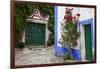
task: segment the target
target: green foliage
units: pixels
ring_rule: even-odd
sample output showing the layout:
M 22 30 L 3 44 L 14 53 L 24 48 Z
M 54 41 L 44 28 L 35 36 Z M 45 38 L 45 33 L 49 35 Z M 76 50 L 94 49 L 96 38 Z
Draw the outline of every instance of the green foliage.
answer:
M 54 16 L 53 10 L 53 6 L 50 6 L 46 4 L 37 3 L 39 4 L 33 3 L 15 3 L 15 33 L 16 37 L 15 35 L 16 44 L 17 44 L 22 40 L 22 36 L 23 32 L 25 29 L 25 27 L 27 22 L 26 19 L 28 15 L 29 17 L 32 13 L 34 9 L 36 9 L 40 10 L 41 13 L 45 15 L 49 15 L 49 19 L 48 23 L 49 21 L 48 25 L 48 29 L 53 33 L 54 32 L 53 27 L 54 21 L 53 17 L 54 18 L 53 14 Z
M 78 39 L 80 35 L 78 31 L 77 30 L 77 21 L 75 16 L 73 20 L 72 13 L 72 11 L 71 10 L 67 8 L 66 11 L 67 11 L 64 17 L 65 21 L 65 25 L 63 27 L 63 36 L 62 34 L 63 42 L 64 46 L 68 48 L 70 54 L 65 54 L 64 58 L 63 56 L 64 60 L 73 60 L 72 54 L 71 53 L 71 49 L 76 47 L 78 43 L 77 42 Z M 70 10 L 70 11 L 69 12 L 69 10 Z
M 67 24 L 66 24 L 64 28 L 65 30 L 63 37 L 64 42 L 71 48 L 72 47 L 78 46 L 77 45 L 77 40 L 79 36 L 79 32 L 77 32 L 77 23 L 69 23 Z
M 19 42 L 20 41 L 22 37 L 22 33 L 25 28 L 26 20 L 27 10 L 26 12 L 27 9 L 26 4 L 15 4 L 15 32 L 16 38 L 16 42 Z
M 25 43 L 23 42 L 19 42 L 18 44 L 18 48 L 23 49 L 25 45 Z
M 66 53 L 64 57 L 63 58 L 65 62 L 67 58 L 68 61 L 69 60 L 73 60 L 73 56 L 72 58 L 71 55 L 67 53 L 67 55 Z
M 47 46 L 51 46 L 53 44 L 51 40 L 48 40 L 47 42 Z
M 67 47 L 68 45 L 68 48 L 72 48 L 77 46 L 77 40 L 79 37 L 80 36 L 78 31 L 77 30 L 77 21 L 75 17 L 74 16 L 75 19 L 73 21 L 72 12 L 71 10 L 67 8 L 66 10 L 66 14 L 65 14 L 64 18 L 66 21 L 65 22 L 65 26 L 63 28 L 63 33 L 65 34 L 62 35 L 64 43 L 64 45 L 65 43 Z M 70 11 L 69 12 L 69 10 L 70 10 Z
M 55 34 L 50 33 L 49 36 L 49 40 L 47 42 L 47 46 L 52 46 L 54 43 L 54 36 L 53 35 Z

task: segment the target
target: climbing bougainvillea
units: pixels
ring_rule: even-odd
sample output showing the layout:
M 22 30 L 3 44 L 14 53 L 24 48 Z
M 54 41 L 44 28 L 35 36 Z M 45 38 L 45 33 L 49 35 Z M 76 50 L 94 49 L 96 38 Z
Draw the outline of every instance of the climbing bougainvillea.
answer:
M 64 22 L 61 23 L 62 34 L 61 32 L 62 36 L 62 41 L 61 42 L 65 48 L 66 47 L 68 49 L 68 53 L 65 54 L 64 59 L 65 60 L 73 60 L 74 58 L 72 55 L 72 49 L 76 47 L 78 45 L 77 41 L 79 37 L 79 32 L 77 30 L 77 25 L 80 15 L 79 13 L 78 13 L 74 15 L 72 15 L 73 8 L 69 9 L 70 8 L 65 8 L 66 10 L 65 11 Z
M 72 48 L 76 47 L 78 43 L 77 44 L 77 40 L 79 37 L 79 32 L 77 30 L 77 23 L 79 19 L 80 15 L 78 12 L 76 15 L 72 16 L 72 14 L 73 8 L 69 9 L 70 8 L 64 8 L 66 9 L 64 19 L 64 25 L 62 31 L 63 29 L 63 34 L 62 35 L 63 41 L 66 47 L 67 45 L 67 48 Z

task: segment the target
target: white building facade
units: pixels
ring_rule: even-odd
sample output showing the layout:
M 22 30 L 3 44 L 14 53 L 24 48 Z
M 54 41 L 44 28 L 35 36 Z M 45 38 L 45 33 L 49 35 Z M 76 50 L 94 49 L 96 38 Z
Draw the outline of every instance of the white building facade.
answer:
M 63 6 L 58 6 L 57 5 L 56 10 L 57 18 L 56 16 L 57 20 L 56 18 L 57 22 L 56 21 L 57 25 L 57 44 L 60 44 L 58 43 L 61 38 L 62 40 L 61 33 L 62 35 L 61 27 L 61 23 L 63 23 L 64 22 L 65 10 L 66 7 L 69 8 L 73 8 L 72 12 L 72 16 L 73 16 L 78 13 L 80 14 L 80 16 L 77 24 L 77 28 L 80 33 L 80 36 L 78 40 L 78 46 L 75 48 L 78 49 L 81 55 L 81 60 L 85 61 L 86 60 L 92 60 L 93 59 L 94 51 L 94 22 L 95 24 L 94 19 L 94 8 L 90 8 L 80 7 L 75 7 Z

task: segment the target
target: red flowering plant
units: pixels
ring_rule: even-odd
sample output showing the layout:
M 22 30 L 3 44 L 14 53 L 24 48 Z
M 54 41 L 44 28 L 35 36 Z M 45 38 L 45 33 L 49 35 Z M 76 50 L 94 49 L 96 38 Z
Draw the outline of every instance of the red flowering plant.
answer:
M 75 24 L 76 20 L 77 22 L 80 16 L 80 14 L 78 12 L 76 15 L 72 16 L 72 12 L 73 8 L 72 9 L 66 8 L 64 9 L 66 9 L 64 19 L 66 23 L 70 22 L 74 22 Z
M 69 9 L 70 8 L 64 8 L 66 9 L 64 18 L 64 22 L 62 26 L 63 26 L 62 31 L 63 31 L 62 35 L 63 41 L 64 46 L 67 47 L 71 52 L 71 49 L 76 47 L 78 45 L 77 41 L 79 37 L 79 32 L 77 30 L 77 23 L 79 19 L 80 15 L 78 12 L 76 15 L 72 16 L 72 14 L 73 8 Z

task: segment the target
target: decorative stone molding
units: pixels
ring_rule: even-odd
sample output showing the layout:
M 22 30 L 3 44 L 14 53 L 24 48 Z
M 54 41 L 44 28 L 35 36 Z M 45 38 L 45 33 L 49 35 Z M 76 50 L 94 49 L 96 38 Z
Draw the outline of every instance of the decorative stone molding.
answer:
M 28 15 L 27 21 L 30 22 L 39 23 L 43 23 L 44 24 L 48 22 L 49 16 L 49 15 L 44 16 L 41 12 L 40 14 L 40 11 L 38 9 L 34 9 L 32 14 L 29 16 Z

